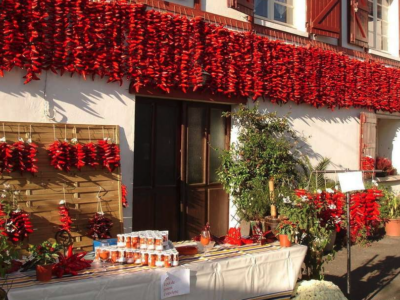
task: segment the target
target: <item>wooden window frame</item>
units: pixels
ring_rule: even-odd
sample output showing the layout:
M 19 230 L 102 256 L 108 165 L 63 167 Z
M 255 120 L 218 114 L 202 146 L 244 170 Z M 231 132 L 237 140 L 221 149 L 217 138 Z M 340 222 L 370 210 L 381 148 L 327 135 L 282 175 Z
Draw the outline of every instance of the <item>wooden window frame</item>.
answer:
M 294 0 L 292 4 L 281 3 L 276 1 L 277 0 L 259 0 L 264 2 L 269 1 L 267 2 L 268 8 L 268 17 L 262 16 L 255 13 L 255 17 L 259 19 L 262 19 L 269 22 L 275 23 L 292 28 L 295 28 L 294 23 L 294 15 L 296 8 L 296 0 Z M 283 22 L 275 20 L 274 17 L 275 12 L 274 7 L 274 3 L 291 8 L 293 10 L 293 14 L 292 23 Z M 255 8 L 256 6 L 256 2 L 257 0 L 255 0 Z
M 373 42 L 371 45 L 369 42 L 369 48 L 372 49 L 390 54 L 389 51 L 389 42 L 390 40 L 388 35 L 386 35 L 380 34 L 381 37 L 385 37 L 388 41 L 388 49 L 386 50 L 377 47 L 377 35 L 378 37 L 377 28 L 377 24 L 379 20 L 386 23 L 387 25 L 387 30 L 389 30 L 390 23 L 389 20 L 389 13 L 386 20 L 382 19 L 379 19 L 377 15 L 378 9 L 378 5 L 382 6 L 383 9 L 383 7 L 387 7 L 388 11 L 390 10 L 390 5 L 388 6 L 384 6 L 382 2 L 382 4 L 378 4 L 377 0 L 368 0 L 368 3 L 372 2 L 373 3 L 372 16 L 370 11 L 368 17 L 372 17 L 373 19 L 373 31 L 368 30 L 368 40 L 370 37 L 371 32 L 373 35 Z

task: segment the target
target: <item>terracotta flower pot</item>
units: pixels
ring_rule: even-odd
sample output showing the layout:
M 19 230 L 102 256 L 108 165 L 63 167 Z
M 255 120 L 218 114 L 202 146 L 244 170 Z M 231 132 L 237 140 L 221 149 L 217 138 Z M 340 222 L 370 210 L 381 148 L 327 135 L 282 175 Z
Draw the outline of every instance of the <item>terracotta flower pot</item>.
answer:
M 291 247 L 291 242 L 288 237 L 287 235 L 280 234 L 279 236 L 280 246 L 283 247 Z
M 52 269 L 54 265 L 55 264 L 49 264 L 47 265 L 37 265 L 36 268 L 36 279 L 39 281 L 46 282 L 51 280 L 52 276 Z
M 389 236 L 400 237 L 400 219 L 391 219 L 386 223 L 385 227 L 386 235 Z

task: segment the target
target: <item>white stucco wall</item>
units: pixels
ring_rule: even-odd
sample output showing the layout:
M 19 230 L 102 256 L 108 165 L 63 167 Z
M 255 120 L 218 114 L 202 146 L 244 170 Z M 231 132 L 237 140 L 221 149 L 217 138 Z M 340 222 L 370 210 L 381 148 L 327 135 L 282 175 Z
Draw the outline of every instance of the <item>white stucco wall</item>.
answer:
M 135 105 L 134 96 L 129 94 L 127 81 L 121 88 L 117 83 L 107 84 L 106 79 L 84 80 L 75 76 L 71 78 L 68 74 L 61 77 L 50 72 L 41 74 L 41 81 L 34 81 L 26 85 L 23 84 L 24 71 L 16 70 L 5 73 L 4 78 L 0 78 L 0 121 L 23 122 L 53 122 L 45 117 L 46 106 L 50 107 L 51 114 L 55 108 L 55 121 L 65 123 L 109 125 L 117 125 L 121 126 L 120 133 L 123 183 L 127 186 L 129 203 L 132 208 L 133 157 L 134 135 L 134 119 Z M 125 231 L 131 231 L 131 208 L 126 208 L 124 212 L 124 223 Z

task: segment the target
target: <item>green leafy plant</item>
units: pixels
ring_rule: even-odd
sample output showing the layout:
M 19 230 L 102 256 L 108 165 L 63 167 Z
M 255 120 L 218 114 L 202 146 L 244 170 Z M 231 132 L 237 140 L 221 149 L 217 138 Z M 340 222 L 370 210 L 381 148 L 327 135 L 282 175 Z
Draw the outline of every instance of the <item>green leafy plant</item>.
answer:
M 297 225 L 292 222 L 287 220 L 282 220 L 278 225 L 276 228 L 276 234 L 277 236 L 282 235 L 287 235 L 289 240 L 292 241 L 292 236 L 293 236 L 295 232 L 296 226 Z
M 249 221 L 264 217 L 269 213 L 269 205 L 271 201 L 268 183 L 272 178 L 274 181 L 276 198 L 283 198 L 287 192 L 293 190 L 294 183 L 298 178 L 296 147 L 298 138 L 291 128 L 287 117 L 278 117 L 276 113 L 260 113 L 257 103 L 253 108 L 248 108 L 242 105 L 234 112 L 224 113 L 223 117 L 231 117 L 239 129 L 237 141 L 231 144 L 230 150 L 222 151 L 220 156 L 222 163 L 218 176 L 225 190 L 233 196 L 233 202 L 237 209 L 237 215 L 239 219 Z
M 390 187 L 380 187 L 383 193 L 383 197 L 380 200 L 380 213 L 382 218 L 386 220 L 391 219 L 399 219 L 400 217 L 400 201 L 399 196 L 394 193 Z
M 327 188 L 335 188 L 335 182 L 332 180 L 326 178 L 324 173 L 319 173 L 315 171 L 324 171 L 327 169 L 331 162 L 330 158 L 325 157 L 321 158 L 315 166 L 313 166 L 310 160 L 307 156 L 303 156 L 299 161 L 299 165 L 301 170 L 300 174 L 300 178 L 299 187 L 303 188 L 307 188 L 311 191 L 315 191 L 320 188 L 326 187 Z
M 307 276 L 313 279 L 323 279 L 323 267 L 324 263 L 333 259 L 334 252 L 324 255 L 324 250 L 329 241 L 332 230 L 323 226 L 319 217 L 319 214 L 322 208 L 318 208 L 312 201 L 305 196 L 301 197 L 296 196 L 293 200 L 282 206 L 281 211 L 289 220 L 291 222 L 297 225 L 294 235 L 297 242 L 308 247 L 306 256 L 304 261 L 306 266 L 305 271 Z
M 59 243 L 53 243 L 49 241 L 45 241 L 37 246 L 31 244 L 28 248 L 30 255 L 29 260 L 23 267 L 24 271 L 25 270 L 33 268 L 37 265 L 45 265 L 55 263 L 59 255 L 59 251 L 63 248 Z

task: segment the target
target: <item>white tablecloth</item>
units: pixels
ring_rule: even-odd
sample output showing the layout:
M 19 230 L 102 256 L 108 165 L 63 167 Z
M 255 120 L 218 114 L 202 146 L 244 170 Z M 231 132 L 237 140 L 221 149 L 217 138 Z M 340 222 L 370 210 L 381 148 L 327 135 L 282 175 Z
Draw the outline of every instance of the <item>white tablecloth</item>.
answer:
M 256 299 L 267 299 L 277 297 L 293 290 L 298 277 L 307 247 L 296 245 L 292 247 L 258 252 L 234 257 L 183 264 L 177 268 L 190 268 L 191 279 L 189 295 L 178 296 L 168 299 L 181 299 L 234 300 L 258 298 Z M 156 269 L 154 270 L 145 270 L 134 273 L 123 273 L 113 276 L 103 277 L 99 276 L 94 278 L 37 285 L 31 287 L 11 289 L 8 296 L 10 300 L 88 300 L 92 299 L 101 300 L 122 300 L 131 299 L 156 300 L 161 299 L 161 293 L 160 274 L 173 269 Z

